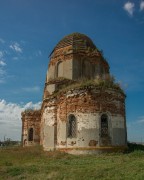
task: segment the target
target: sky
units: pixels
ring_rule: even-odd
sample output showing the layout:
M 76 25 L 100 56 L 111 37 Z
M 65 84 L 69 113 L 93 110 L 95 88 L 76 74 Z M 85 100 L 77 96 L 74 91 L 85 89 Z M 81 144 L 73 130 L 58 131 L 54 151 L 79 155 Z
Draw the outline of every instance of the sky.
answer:
M 138 0 L 71 0 L 0 0 L 0 140 L 4 140 L 4 138 L 10 138 L 13 140 L 21 140 L 21 112 L 28 108 L 38 109 L 40 107 L 42 99 L 44 86 L 49 60 L 49 55 L 58 42 L 66 35 L 76 32 L 83 33 L 90 37 L 98 48 L 104 52 L 104 56 L 107 60 L 110 66 L 110 73 L 115 76 L 116 81 L 120 83 L 127 96 L 126 101 L 126 113 L 128 141 L 144 142 L 144 67 L 144 1 Z

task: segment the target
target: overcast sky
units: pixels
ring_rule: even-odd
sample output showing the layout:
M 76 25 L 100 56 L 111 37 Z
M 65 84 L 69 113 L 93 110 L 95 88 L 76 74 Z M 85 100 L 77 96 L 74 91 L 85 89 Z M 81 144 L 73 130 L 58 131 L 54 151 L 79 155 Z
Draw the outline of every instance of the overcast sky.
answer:
M 124 0 L 41 0 L 0 0 L 0 140 L 6 138 L 10 138 L 14 140 L 20 140 L 21 136 L 21 112 L 26 108 L 39 108 L 42 100 L 44 85 L 49 59 L 48 57 L 56 44 L 66 35 L 76 32 L 83 33 L 90 37 L 98 48 L 103 51 L 106 58 L 110 66 L 110 71 L 115 77 L 117 81 L 121 84 L 127 95 L 126 104 L 126 112 L 128 132 L 128 140 L 133 141 L 144 141 L 144 66 L 144 1 L 138 0 L 132 0 L 130 1 Z

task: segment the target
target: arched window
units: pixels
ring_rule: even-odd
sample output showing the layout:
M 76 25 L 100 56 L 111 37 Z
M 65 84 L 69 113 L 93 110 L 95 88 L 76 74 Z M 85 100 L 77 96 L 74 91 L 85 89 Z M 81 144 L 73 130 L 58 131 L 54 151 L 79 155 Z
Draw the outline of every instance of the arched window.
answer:
M 57 67 L 57 77 L 63 77 L 63 62 L 59 61 L 61 62 L 58 62 Z
M 75 137 L 76 137 L 76 119 L 74 115 L 70 115 L 68 121 L 68 137 L 72 137 L 70 138 Z
M 33 128 L 30 128 L 29 130 L 28 137 L 28 141 L 33 141 Z
M 105 114 L 104 113 L 101 117 L 101 137 L 107 137 L 108 135 L 108 116 Z

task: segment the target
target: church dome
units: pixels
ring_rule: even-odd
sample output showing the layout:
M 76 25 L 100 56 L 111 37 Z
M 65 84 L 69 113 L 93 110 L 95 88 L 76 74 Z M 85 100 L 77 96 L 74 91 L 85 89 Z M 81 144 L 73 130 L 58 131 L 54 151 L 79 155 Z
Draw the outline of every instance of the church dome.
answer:
M 95 45 L 91 39 L 87 36 L 83 34 L 79 33 L 73 33 L 69 35 L 68 35 L 63 38 L 58 43 L 55 47 L 50 55 L 50 60 L 47 73 L 46 80 L 47 90 L 50 94 L 60 87 L 58 84 L 65 84 L 65 80 L 72 81 L 78 81 L 81 79 L 94 79 L 97 77 L 102 77 L 104 80 L 109 74 L 109 66 L 107 62 L 104 58 L 102 54 Z
M 55 50 L 69 46 L 72 46 L 74 48 L 84 49 L 84 50 L 89 47 L 89 48 L 94 49 L 96 49 L 96 47 L 92 41 L 89 37 L 83 34 L 79 33 L 73 33 L 71 34 L 66 36 L 60 41 L 59 42 L 54 49 Z

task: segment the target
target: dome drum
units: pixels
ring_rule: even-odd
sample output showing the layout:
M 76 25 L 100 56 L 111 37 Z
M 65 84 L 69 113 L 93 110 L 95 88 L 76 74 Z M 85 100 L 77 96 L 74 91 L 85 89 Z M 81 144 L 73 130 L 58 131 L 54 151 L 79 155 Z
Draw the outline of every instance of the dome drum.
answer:
M 49 145 L 48 147 L 44 142 L 44 150 L 50 150 L 55 149 L 75 154 L 79 154 L 79 150 L 83 154 L 88 153 L 98 153 L 107 150 L 115 151 L 123 150 L 127 148 L 126 144 L 125 117 L 125 108 L 123 104 L 125 97 L 125 95 L 117 90 L 110 89 L 104 90 L 94 87 L 90 87 L 86 88 L 74 89 L 69 91 L 63 92 L 57 96 L 54 100 L 53 106 L 51 102 L 47 99 L 45 102 L 44 115 L 42 116 L 42 120 L 46 119 L 44 123 L 48 124 L 49 132 L 51 128 L 54 130 L 53 126 L 56 121 L 57 123 L 57 127 L 56 131 L 57 135 L 55 144 L 53 141 L 53 149 L 49 141 L 50 137 L 44 133 L 44 136 L 46 136 L 47 142 Z M 52 108 L 46 108 L 50 106 Z M 47 116 L 47 119 L 44 118 Z M 55 116 L 54 114 L 58 114 Z M 49 124 L 51 121 L 51 125 Z

